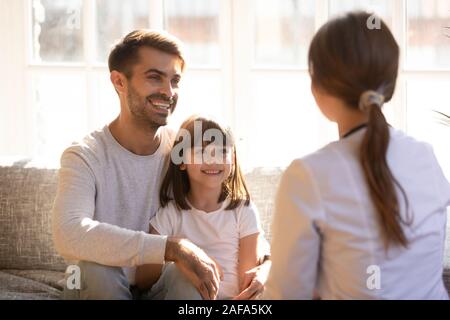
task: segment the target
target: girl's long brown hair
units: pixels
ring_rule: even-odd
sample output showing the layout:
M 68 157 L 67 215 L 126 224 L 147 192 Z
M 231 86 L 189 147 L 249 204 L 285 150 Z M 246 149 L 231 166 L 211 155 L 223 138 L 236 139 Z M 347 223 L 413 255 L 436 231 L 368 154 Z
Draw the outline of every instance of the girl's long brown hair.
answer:
M 358 109 L 361 95 L 368 90 L 379 91 L 385 98 L 385 102 L 389 102 L 394 94 L 399 66 L 399 47 L 388 27 L 382 20 L 380 29 L 370 29 L 367 22 L 374 16 L 364 12 L 353 12 L 341 17 L 337 18 L 324 25 L 315 36 L 309 49 L 309 65 L 313 85 L 342 100 L 351 108 Z M 408 211 L 409 204 L 405 191 L 395 179 L 387 163 L 386 157 L 390 139 L 389 127 L 381 109 L 377 104 L 369 105 L 368 112 L 369 119 L 367 129 L 360 148 L 360 159 L 371 197 L 377 211 L 386 247 L 392 244 L 407 247 L 408 242 L 402 227 L 403 221 L 400 214 L 400 207 L 395 186 L 397 186 L 402 194 Z
M 195 137 L 194 130 L 195 126 L 195 122 L 200 121 L 202 126 L 201 138 L 208 129 L 215 129 L 220 131 L 224 138 L 224 146 L 232 146 L 232 171 L 222 186 L 222 192 L 218 201 L 220 203 L 228 199 L 229 203 L 225 210 L 232 210 L 243 204 L 247 207 L 250 203 L 250 195 L 237 159 L 236 147 L 234 141 L 231 131 L 227 128 L 222 127 L 219 123 L 212 119 L 199 116 L 191 116 L 181 125 L 180 130 L 187 130 L 191 137 L 191 148 L 196 142 L 193 137 Z M 163 180 L 160 190 L 160 202 L 162 207 L 165 207 L 173 199 L 178 209 L 183 210 L 190 210 L 191 208 L 186 199 L 188 193 L 190 189 L 189 179 L 186 170 L 181 170 L 180 165 L 176 164 L 169 158 L 168 168 Z M 173 145 L 172 150 L 183 141 L 182 137 L 179 133 Z

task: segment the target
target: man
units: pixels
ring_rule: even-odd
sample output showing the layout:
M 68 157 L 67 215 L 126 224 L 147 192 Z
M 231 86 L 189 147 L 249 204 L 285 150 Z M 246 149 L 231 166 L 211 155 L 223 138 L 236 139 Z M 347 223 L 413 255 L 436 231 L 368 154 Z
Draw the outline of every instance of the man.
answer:
M 160 183 L 174 135 L 166 127 L 169 118 L 176 108 L 178 97 L 178 88 L 185 65 L 178 40 L 169 35 L 153 31 L 137 30 L 126 36 L 112 51 L 109 58 L 110 79 L 119 97 L 121 109 L 118 118 L 101 130 L 92 133 L 82 141 L 66 149 L 62 156 L 58 190 L 53 210 L 53 234 L 56 250 L 67 259 L 76 261 L 81 270 L 81 290 L 65 290 L 66 298 L 97 299 L 133 299 L 135 266 L 146 264 L 160 264 L 172 260 L 177 268 L 175 285 L 175 292 L 199 293 L 203 299 L 215 299 L 220 283 L 220 268 L 202 250 L 186 239 L 151 235 L 147 233 L 150 219 L 156 212 L 159 206 L 158 195 Z M 247 288 L 237 298 L 244 299 L 253 298 L 262 291 L 268 271 L 269 261 L 248 273 Z

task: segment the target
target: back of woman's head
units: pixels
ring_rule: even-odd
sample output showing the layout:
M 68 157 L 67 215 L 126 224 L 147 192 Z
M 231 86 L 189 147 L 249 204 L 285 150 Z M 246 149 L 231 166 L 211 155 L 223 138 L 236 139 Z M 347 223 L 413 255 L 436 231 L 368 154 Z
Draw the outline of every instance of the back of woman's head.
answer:
M 369 193 L 377 212 L 386 247 L 391 244 L 407 246 L 408 242 L 401 226 L 402 221 L 399 202 L 395 186 L 397 185 L 403 196 L 408 208 L 408 203 L 405 192 L 395 179 L 387 163 L 386 157 L 390 138 L 389 126 L 381 110 L 384 103 L 391 100 L 395 90 L 399 65 L 399 47 L 388 27 L 380 18 L 376 17 L 380 22 L 380 28 L 370 28 L 369 22 L 374 18 L 372 14 L 361 12 L 352 12 L 329 22 L 322 27 L 315 36 L 311 44 L 309 54 L 309 63 L 312 85 L 326 93 L 343 101 L 348 108 L 365 112 L 368 117 L 367 130 L 360 147 L 360 158 L 366 180 L 369 187 Z
M 399 64 L 399 48 L 392 34 L 386 25 L 381 19 L 381 29 L 370 29 L 367 24 L 372 15 L 364 12 L 354 12 L 333 20 L 323 26 L 315 36 L 311 44 L 309 54 L 309 65 L 313 84 L 324 90 L 329 94 L 339 98 L 351 107 L 358 108 L 361 95 L 368 90 L 377 91 L 385 96 L 385 103 L 391 99 L 395 90 Z

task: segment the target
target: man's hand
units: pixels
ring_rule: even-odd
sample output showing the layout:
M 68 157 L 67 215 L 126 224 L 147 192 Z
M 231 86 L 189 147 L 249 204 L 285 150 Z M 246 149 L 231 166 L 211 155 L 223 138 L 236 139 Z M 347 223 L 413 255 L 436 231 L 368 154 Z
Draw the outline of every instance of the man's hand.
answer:
M 187 277 L 197 289 L 201 295 L 205 300 L 215 300 L 218 294 L 220 281 L 223 276 L 221 271 L 217 264 L 201 249 L 191 242 L 187 240 L 169 237 L 167 241 L 165 259 L 168 261 L 174 261 L 177 266 Z
M 268 260 L 262 264 L 246 272 L 244 277 L 243 282 L 240 287 L 243 288 L 242 292 L 237 296 L 232 299 L 234 300 L 255 300 L 259 295 L 263 293 L 265 284 L 267 280 L 271 265 L 271 261 Z

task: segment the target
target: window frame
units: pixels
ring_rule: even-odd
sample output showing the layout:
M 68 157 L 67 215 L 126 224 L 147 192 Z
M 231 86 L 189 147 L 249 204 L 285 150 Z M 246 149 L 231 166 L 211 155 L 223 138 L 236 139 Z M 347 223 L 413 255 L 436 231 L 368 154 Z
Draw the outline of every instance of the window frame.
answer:
M 216 72 L 222 77 L 222 97 L 225 101 L 223 106 L 231 106 L 226 111 L 229 117 L 228 121 L 231 125 L 239 141 L 243 141 L 242 149 L 246 149 L 245 145 L 252 141 L 245 141 L 246 133 L 249 129 L 247 120 L 252 118 L 250 112 L 247 107 L 251 103 L 247 93 L 249 89 L 251 76 L 256 73 L 264 72 L 268 73 L 293 72 L 303 77 L 308 75 L 308 70 L 303 67 L 263 67 L 254 65 L 254 28 L 252 6 L 253 1 L 229 0 L 221 0 L 219 19 L 219 43 L 222 54 L 220 68 L 212 67 L 190 66 L 188 71 L 200 75 L 203 73 Z M 26 60 L 24 64 L 26 82 L 27 138 L 27 151 L 32 157 L 34 152 L 33 148 L 36 144 L 34 116 L 32 79 L 36 74 L 51 72 L 71 72 L 84 74 L 86 81 L 86 103 L 89 129 L 95 121 L 95 97 L 92 84 L 96 75 L 107 70 L 106 63 L 99 63 L 95 61 L 95 26 L 96 2 L 91 0 L 82 0 L 83 23 L 84 59 L 83 63 L 53 63 L 33 61 L 32 42 L 32 0 L 24 0 L 25 40 Z M 407 85 L 408 81 L 418 79 L 423 80 L 450 79 L 450 69 L 438 69 L 412 68 L 406 65 L 407 45 L 407 0 L 395 0 L 390 2 L 392 13 L 392 30 L 401 48 L 401 57 L 399 75 L 396 94 L 389 106 L 392 117 L 391 120 L 396 127 L 408 133 Z M 164 27 L 164 0 L 149 0 L 149 28 L 160 29 Z M 315 17 L 315 32 L 329 19 L 329 0 L 316 0 Z M 318 130 L 317 134 L 322 135 L 322 140 L 330 140 L 330 133 Z

